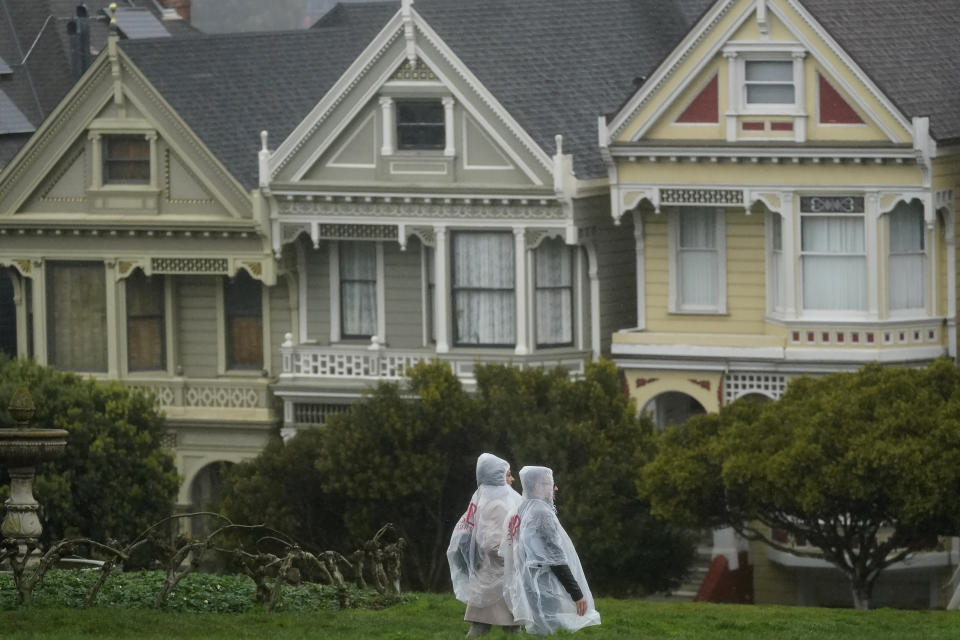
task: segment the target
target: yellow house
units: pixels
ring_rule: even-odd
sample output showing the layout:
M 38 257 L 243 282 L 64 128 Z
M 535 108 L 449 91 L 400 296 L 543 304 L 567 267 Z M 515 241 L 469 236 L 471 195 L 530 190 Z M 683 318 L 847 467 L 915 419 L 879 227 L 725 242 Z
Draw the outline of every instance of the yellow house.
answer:
M 636 241 L 636 324 L 614 333 L 611 349 L 639 406 L 652 412 L 658 425 L 678 422 L 751 393 L 777 399 L 793 376 L 855 369 L 869 361 L 918 365 L 944 355 L 957 356 L 954 194 L 960 179 L 960 107 L 953 101 L 960 79 L 950 54 L 958 49 L 954 3 L 927 2 L 922 13 L 900 3 L 869 0 L 718 0 L 615 114 L 599 120 L 599 137 L 610 175 L 612 216 Z M 835 603 L 826 563 L 753 550 L 757 602 Z M 956 558 L 948 550 L 899 569 L 901 579 L 928 585 L 919 598 L 933 607 L 943 600 L 937 585 Z M 720 537 L 717 546 L 735 548 L 737 541 Z

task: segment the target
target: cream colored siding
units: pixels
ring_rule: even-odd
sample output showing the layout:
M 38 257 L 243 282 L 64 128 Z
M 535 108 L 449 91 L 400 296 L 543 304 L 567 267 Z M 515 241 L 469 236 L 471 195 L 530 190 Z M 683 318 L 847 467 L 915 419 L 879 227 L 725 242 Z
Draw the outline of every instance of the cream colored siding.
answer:
M 411 238 L 405 251 L 401 251 L 399 244 L 392 242 L 384 242 L 384 255 L 386 340 L 389 347 L 396 348 L 417 348 L 423 345 L 422 291 L 421 246 L 419 240 Z
M 222 278 L 214 276 L 178 276 L 175 280 L 175 294 L 179 352 L 174 364 L 182 367 L 184 376 L 197 378 L 217 377 L 218 321 L 216 298 L 217 287 L 222 286 Z

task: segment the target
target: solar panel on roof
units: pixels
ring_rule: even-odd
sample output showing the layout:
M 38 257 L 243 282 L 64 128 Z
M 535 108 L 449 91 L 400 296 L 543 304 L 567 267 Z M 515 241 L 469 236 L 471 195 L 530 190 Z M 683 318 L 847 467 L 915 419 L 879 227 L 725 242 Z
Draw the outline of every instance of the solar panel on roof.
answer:
M 12 74 L 12 70 L 8 64 L 0 57 L 0 75 L 5 75 Z
M 149 11 L 145 9 L 118 7 L 115 14 L 118 28 L 128 39 L 139 39 L 163 37 L 170 37 L 170 34 L 157 18 Z
M 35 128 L 23 113 L 9 97 L 2 91 L 0 91 L 0 134 L 7 134 L 30 133 L 34 132 Z

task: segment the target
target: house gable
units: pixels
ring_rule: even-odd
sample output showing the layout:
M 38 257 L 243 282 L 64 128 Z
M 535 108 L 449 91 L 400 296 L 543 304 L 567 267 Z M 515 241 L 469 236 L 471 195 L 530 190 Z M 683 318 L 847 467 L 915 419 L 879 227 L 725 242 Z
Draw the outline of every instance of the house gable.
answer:
M 354 186 L 393 189 L 410 188 L 440 190 L 455 188 L 511 190 L 516 189 L 553 190 L 552 160 L 470 73 L 415 11 L 400 11 L 296 129 L 271 153 L 266 169 L 272 189 L 292 187 L 332 188 Z M 436 134 L 435 144 L 418 145 L 414 138 L 405 137 L 403 126 L 417 126 L 416 117 L 405 116 L 405 110 L 421 104 Z
M 909 143 L 913 132 L 909 122 L 877 88 L 861 69 L 791 0 L 721 0 L 714 5 L 648 81 L 606 125 L 611 142 L 691 140 L 738 142 L 770 141 L 823 143 Z M 715 105 L 706 103 L 715 78 Z M 714 119 L 703 116 L 715 108 L 721 117 Z
M 50 223 L 59 218 L 85 226 L 126 219 L 139 225 L 164 227 L 201 224 L 206 225 L 249 226 L 254 222 L 251 198 L 197 139 L 115 45 L 92 65 L 86 74 L 0 176 L 0 219 L 15 224 L 32 222 Z

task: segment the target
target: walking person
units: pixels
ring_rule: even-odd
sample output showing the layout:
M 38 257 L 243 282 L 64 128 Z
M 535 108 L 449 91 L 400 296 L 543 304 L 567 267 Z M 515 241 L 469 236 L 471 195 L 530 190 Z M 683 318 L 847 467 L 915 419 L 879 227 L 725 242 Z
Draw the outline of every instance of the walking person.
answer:
M 519 473 L 524 499 L 508 519 L 507 530 L 501 551 L 505 561 L 504 594 L 507 605 L 514 614 L 514 620 L 532 634 L 545 635 L 553 633 L 562 628 L 572 632 L 601 622 L 574 546 L 558 520 L 554 503 L 556 488 L 552 470 L 546 467 L 525 466 Z
M 468 605 L 463 619 L 472 623 L 466 637 L 473 638 L 484 635 L 494 626 L 501 626 L 506 633 L 520 631 L 505 603 L 503 593 L 503 560 L 499 552 L 506 526 L 507 515 L 515 510 L 522 498 L 511 486 L 513 479 L 508 462 L 488 453 L 483 453 L 478 457 L 476 470 L 477 488 L 466 511 L 454 528 L 447 554 L 455 596 Z

